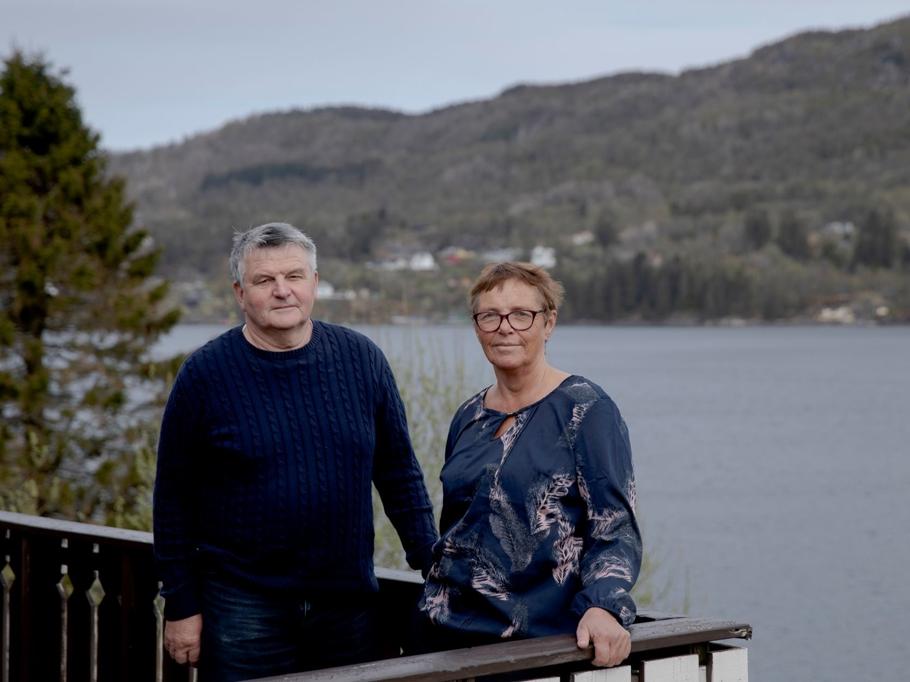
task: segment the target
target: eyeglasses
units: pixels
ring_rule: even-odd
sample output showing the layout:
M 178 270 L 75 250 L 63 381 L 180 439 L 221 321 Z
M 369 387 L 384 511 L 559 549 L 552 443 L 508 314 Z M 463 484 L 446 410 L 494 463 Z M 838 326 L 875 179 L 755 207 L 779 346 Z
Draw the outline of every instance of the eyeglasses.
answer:
M 515 310 L 505 314 L 489 311 L 477 313 L 472 316 L 475 323 L 480 330 L 486 332 L 495 332 L 499 330 L 503 320 L 508 320 L 510 327 L 515 331 L 524 331 L 528 329 L 533 325 L 536 315 L 548 312 L 544 309 L 540 310 Z

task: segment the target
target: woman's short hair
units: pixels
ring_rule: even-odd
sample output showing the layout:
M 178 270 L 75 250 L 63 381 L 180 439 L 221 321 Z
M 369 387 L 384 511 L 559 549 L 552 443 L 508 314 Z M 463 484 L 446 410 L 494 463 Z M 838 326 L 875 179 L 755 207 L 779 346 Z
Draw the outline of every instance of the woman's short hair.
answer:
M 474 283 L 470 291 L 469 300 L 472 311 L 476 312 L 475 306 L 480 295 L 500 287 L 508 280 L 518 280 L 536 289 L 540 294 L 544 308 L 548 311 L 557 311 L 562 301 L 564 294 L 564 287 L 557 281 L 542 267 L 526 262 L 509 261 L 489 264 L 482 271 Z
M 254 227 L 244 232 L 235 233 L 229 261 L 233 282 L 243 285 L 245 259 L 252 251 L 262 248 L 276 248 L 291 245 L 296 245 L 300 247 L 308 254 L 311 268 L 315 272 L 317 268 L 317 254 L 316 245 L 307 235 L 297 228 L 287 223 L 273 222 Z

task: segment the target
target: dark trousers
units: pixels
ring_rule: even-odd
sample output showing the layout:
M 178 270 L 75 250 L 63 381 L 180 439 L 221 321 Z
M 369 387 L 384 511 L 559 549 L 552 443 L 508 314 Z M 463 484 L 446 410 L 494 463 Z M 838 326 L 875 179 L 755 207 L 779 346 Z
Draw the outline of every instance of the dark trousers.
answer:
M 410 655 L 428 653 L 486 645 L 506 641 L 493 635 L 476 633 L 454 630 L 435 625 L 422 614 L 417 614 L 414 619 L 405 652 Z
M 199 668 L 199 682 L 230 682 L 363 662 L 377 657 L 375 622 L 375 612 L 372 603 L 345 603 L 326 594 L 314 601 L 293 595 L 257 592 L 230 580 L 209 575 L 203 585 L 203 627 Z

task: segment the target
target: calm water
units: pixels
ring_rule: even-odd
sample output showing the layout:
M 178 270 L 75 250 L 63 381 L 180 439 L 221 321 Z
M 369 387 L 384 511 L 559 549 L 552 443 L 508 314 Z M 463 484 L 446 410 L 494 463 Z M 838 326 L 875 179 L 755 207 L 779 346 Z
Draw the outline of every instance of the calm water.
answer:
M 749 645 L 751 679 L 766 682 L 782 680 L 900 680 L 910 668 L 910 502 L 910 328 L 661 328 L 559 327 L 549 345 L 552 364 L 599 382 L 618 403 L 631 429 L 645 544 L 660 566 L 657 582 L 669 588 L 655 609 L 679 612 L 688 601 L 690 614 L 745 620 L 754 626 L 755 638 Z M 463 360 L 480 388 L 492 378 L 469 330 L 461 327 L 389 328 L 362 328 L 393 356 L 417 335 Z M 190 349 L 222 330 L 215 327 L 180 327 L 162 344 L 160 351 Z

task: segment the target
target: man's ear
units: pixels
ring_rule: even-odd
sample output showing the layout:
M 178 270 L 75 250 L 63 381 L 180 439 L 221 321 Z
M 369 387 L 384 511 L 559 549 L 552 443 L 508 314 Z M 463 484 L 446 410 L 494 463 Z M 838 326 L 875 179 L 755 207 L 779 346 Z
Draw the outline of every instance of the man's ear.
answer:
M 233 289 L 234 295 L 238 305 L 242 308 L 243 304 L 244 292 L 242 286 L 237 282 L 233 282 Z

